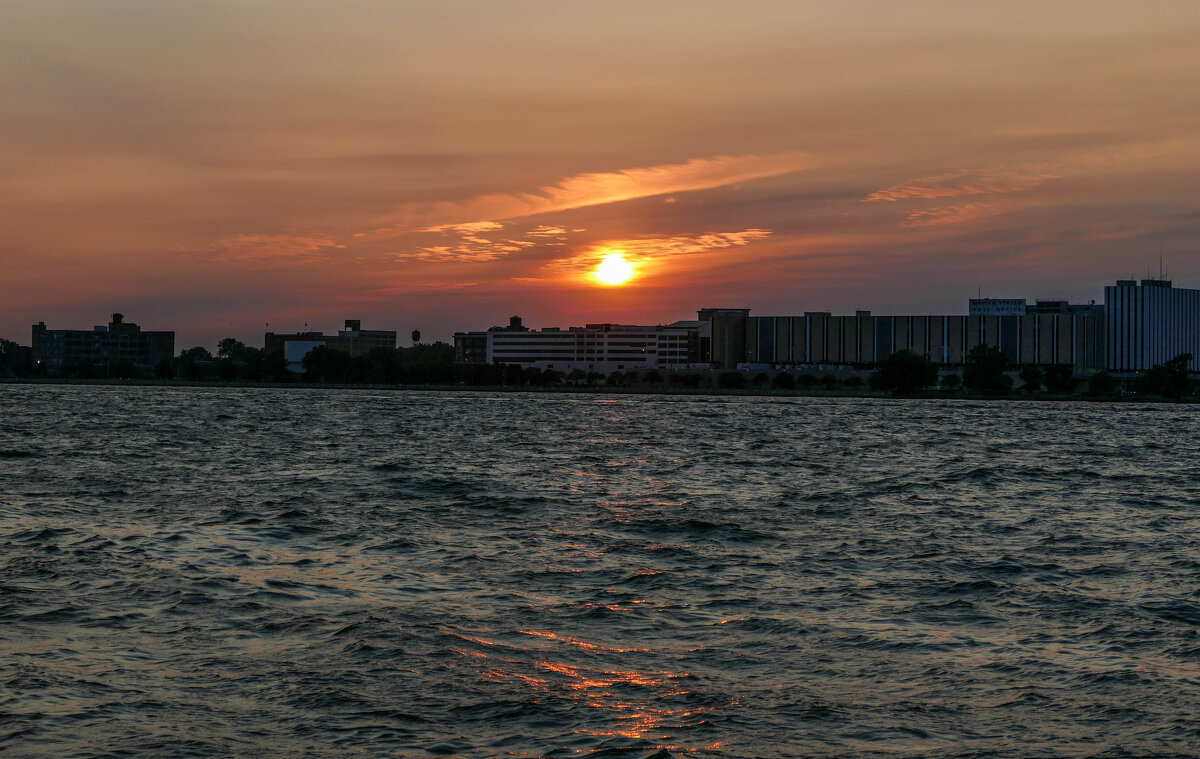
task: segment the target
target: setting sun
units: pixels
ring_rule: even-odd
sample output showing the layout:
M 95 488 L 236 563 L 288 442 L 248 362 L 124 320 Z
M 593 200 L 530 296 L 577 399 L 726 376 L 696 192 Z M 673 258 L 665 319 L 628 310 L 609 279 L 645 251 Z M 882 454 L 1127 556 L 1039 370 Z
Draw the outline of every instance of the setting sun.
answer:
M 621 253 L 609 253 L 599 264 L 593 274 L 596 280 L 607 285 L 620 285 L 631 279 L 634 273 L 634 266 Z

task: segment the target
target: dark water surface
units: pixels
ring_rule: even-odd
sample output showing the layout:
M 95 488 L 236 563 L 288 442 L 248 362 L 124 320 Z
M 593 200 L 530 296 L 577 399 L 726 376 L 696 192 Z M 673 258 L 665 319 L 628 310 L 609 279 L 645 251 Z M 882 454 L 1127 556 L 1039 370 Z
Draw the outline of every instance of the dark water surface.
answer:
M 229 389 L 0 386 L 0 754 L 17 757 L 724 756 L 1126 757 L 1200 754 L 1200 414 L 1197 406 L 553 395 Z

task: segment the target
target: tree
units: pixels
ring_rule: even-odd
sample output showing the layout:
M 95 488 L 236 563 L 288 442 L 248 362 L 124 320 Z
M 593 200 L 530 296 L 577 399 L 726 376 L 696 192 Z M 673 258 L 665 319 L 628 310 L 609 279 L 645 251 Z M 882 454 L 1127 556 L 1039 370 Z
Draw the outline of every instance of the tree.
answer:
M 230 359 L 236 361 L 244 360 L 247 349 L 247 345 L 236 339 L 231 337 L 222 339 L 217 343 L 217 358 Z
M 343 382 L 348 379 L 352 363 L 350 353 L 324 345 L 320 345 L 309 350 L 301 361 L 308 379 L 318 379 L 324 382 Z
M 284 382 L 290 380 L 292 377 L 287 360 L 282 351 L 273 351 L 272 353 L 264 355 L 262 361 L 262 377 L 267 380 L 277 382 Z
M 1095 396 L 1110 396 L 1115 393 L 1117 386 L 1116 380 L 1112 376 L 1107 370 L 1100 370 L 1089 378 L 1088 383 L 1088 394 Z
M 605 384 L 611 386 L 619 386 L 624 384 L 626 377 L 624 373 L 620 371 L 613 371 L 607 376 Z
M 879 384 L 882 389 L 890 390 L 897 395 L 910 395 L 921 389 L 937 383 L 937 368 L 927 357 L 908 350 L 900 350 L 891 354 L 881 363 L 879 373 Z
M 1032 394 L 1040 391 L 1045 377 L 1043 370 L 1036 366 L 1027 366 L 1020 371 L 1020 378 L 1023 384 L 1023 389 L 1028 393 Z
M 1044 382 L 1048 392 L 1062 394 L 1073 392 L 1074 387 L 1074 366 L 1066 364 L 1057 364 L 1046 367 Z
M 174 371 L 170 359 L 164 359 L 157 363 L 154 369 L 154 374 L 155 378 L 162 380 L 172 379 L 174 376 Z
M 581 384 L 587 380 L 587 373 L 577 367 L 568 374 L 566 378 L 569 383 L 573 385 L 577 385 Z
M 943 377 L 941 381 L 941 386 L 943 391 L 953 393 L 961 390 L 962 382 L 961 378 L 958 374 L 952 373 Z
M 745 387 L 746 383 L 746 378 L 744 374 L 736 371 L 730 372 L 722 372 L 718 377 L 718 387 L 722 389 L 740 389 Z
M 237 367 L 233 359 L 229 358 L 220 358 L 216 363 L 216 371 L 218 379 L 222 381 L 232 381 L 237 379 Z
M 1182 354 L 1162 364 L 1157 364 L 1138 378 L 1137 387 L 1139 392 L 1161 395 L 1164 398 L 1180 398 L 1189 390 L 1188 366 L 1192 358 L 1192 354 Z
M 522 384 L 523 374 L 522 367 L 518 364 L 505 364 L 503 371 L 503 384 L 507 386 L 518 386 Z
M 858 375 L 852 375 L 843 380 L 843 387 L 847 389 L 852 389 L 857 390 L 862 388 L 864 384 L 864 381 L 862 377 Z
M 651 370 L 645 374 L 644 381 L 652 386 L 656 386 L 663 383 L 663 376 L 656 370 Z
M 760 372 L 753 377 L 751 381 L 754 386 L 759 389 L 764 388 L 770 383 L 770 377 L 766 373 Z
M 30 350 L 11 340 L 0 338 L 0 376 L 12 375 L 18 377 L 24 376 L 29 373 Z
M 179 359 L 183 361 L 191 361 L 199 363 L 204 362 L 211 362 L 214 357 L 207 349 L 201 346 L 197 346 L 189 349 L 182 350 L 179 355 Z
M 178 358 L 179 375 L 183 380 L 196 381 L 203 379 L 207 376 L 213 360 L 212 354 L 201 345 L 181 351 Z
M 421 333 L 420 330 L 413 330 L 411 333 L 411 341 L 414 347 L 420 344 Z
M 772 381 L 773 386 L 778 389 L 785 390 L 794 390 L 796 383 L 795 377 L 791 374 L 785 371 L 776 374 Z
M 840 384 L 839 379 L 834 375 L 826 373 L 820 379 L 821 383 L 826 390 L 831 391 L 836 389 Z
M 806 373 L 800 375 L 796 378 L 796 382 L 801 388 L 806 389 L 811 388 L 817 381 L 817 377 L 811 374 Z
M 963 367 L 963 383 L 971 392 L 987 394 L 1003 394 L 1011 391 L 1012 379 L 1006 373 L 1009 367 L 1008 359 L 998 346 L 981 344 L 970 349 Z

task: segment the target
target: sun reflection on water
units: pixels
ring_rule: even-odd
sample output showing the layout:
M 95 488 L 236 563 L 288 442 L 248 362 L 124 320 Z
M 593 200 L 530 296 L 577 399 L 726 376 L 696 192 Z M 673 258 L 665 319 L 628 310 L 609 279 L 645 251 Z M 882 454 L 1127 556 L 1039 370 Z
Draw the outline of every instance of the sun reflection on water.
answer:
M 444 632 L 484 650 L 461 646 L 450 650 L 479 666 L 479 675 L 484 681 L 513 686 L 529 691 L 538 702 L 548 699 L 566 701 L 575 708 L 594 711 L 601 719 L 585 719 L 574 731 L 581 735 L 651 741 L 663 749 L 687 752 L 716 749 L 719 745 L 684 747 L 669 742 L 675 731 L 700 724 L 713 707 L 682 704 L 677 701 L 693 693 L 688 683 L 693 677 L 688 671 L 644 670 L 604 666 L 604 657 L 613 654 L 651 653 L 648 648 L 611 645 L 549 630 L 523 629 L 515 631 L 525 637 L 523 642 L 503 641 L 443 628 Z M 563 656 L 573 651 L 578 655 L 593 657 L 590 663 L 566 661 Z

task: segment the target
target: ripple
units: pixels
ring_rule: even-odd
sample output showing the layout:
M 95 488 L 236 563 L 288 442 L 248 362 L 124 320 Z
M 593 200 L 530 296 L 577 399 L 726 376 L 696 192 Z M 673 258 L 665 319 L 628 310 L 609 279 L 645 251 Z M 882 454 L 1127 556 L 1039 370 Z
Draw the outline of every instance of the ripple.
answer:
M 0 752 L 17 756 L 342 756 L 361 755 L 708 757 L 811 756 L 1165 756 L 1195 753 L 1191 714 L 1200 713 L 1197 467 L 1179 441 L 1195 427 L 1195 407 L 979 402 L 504 394 L 127 387 L 12 386 L 0 400 L 0 570 Z

